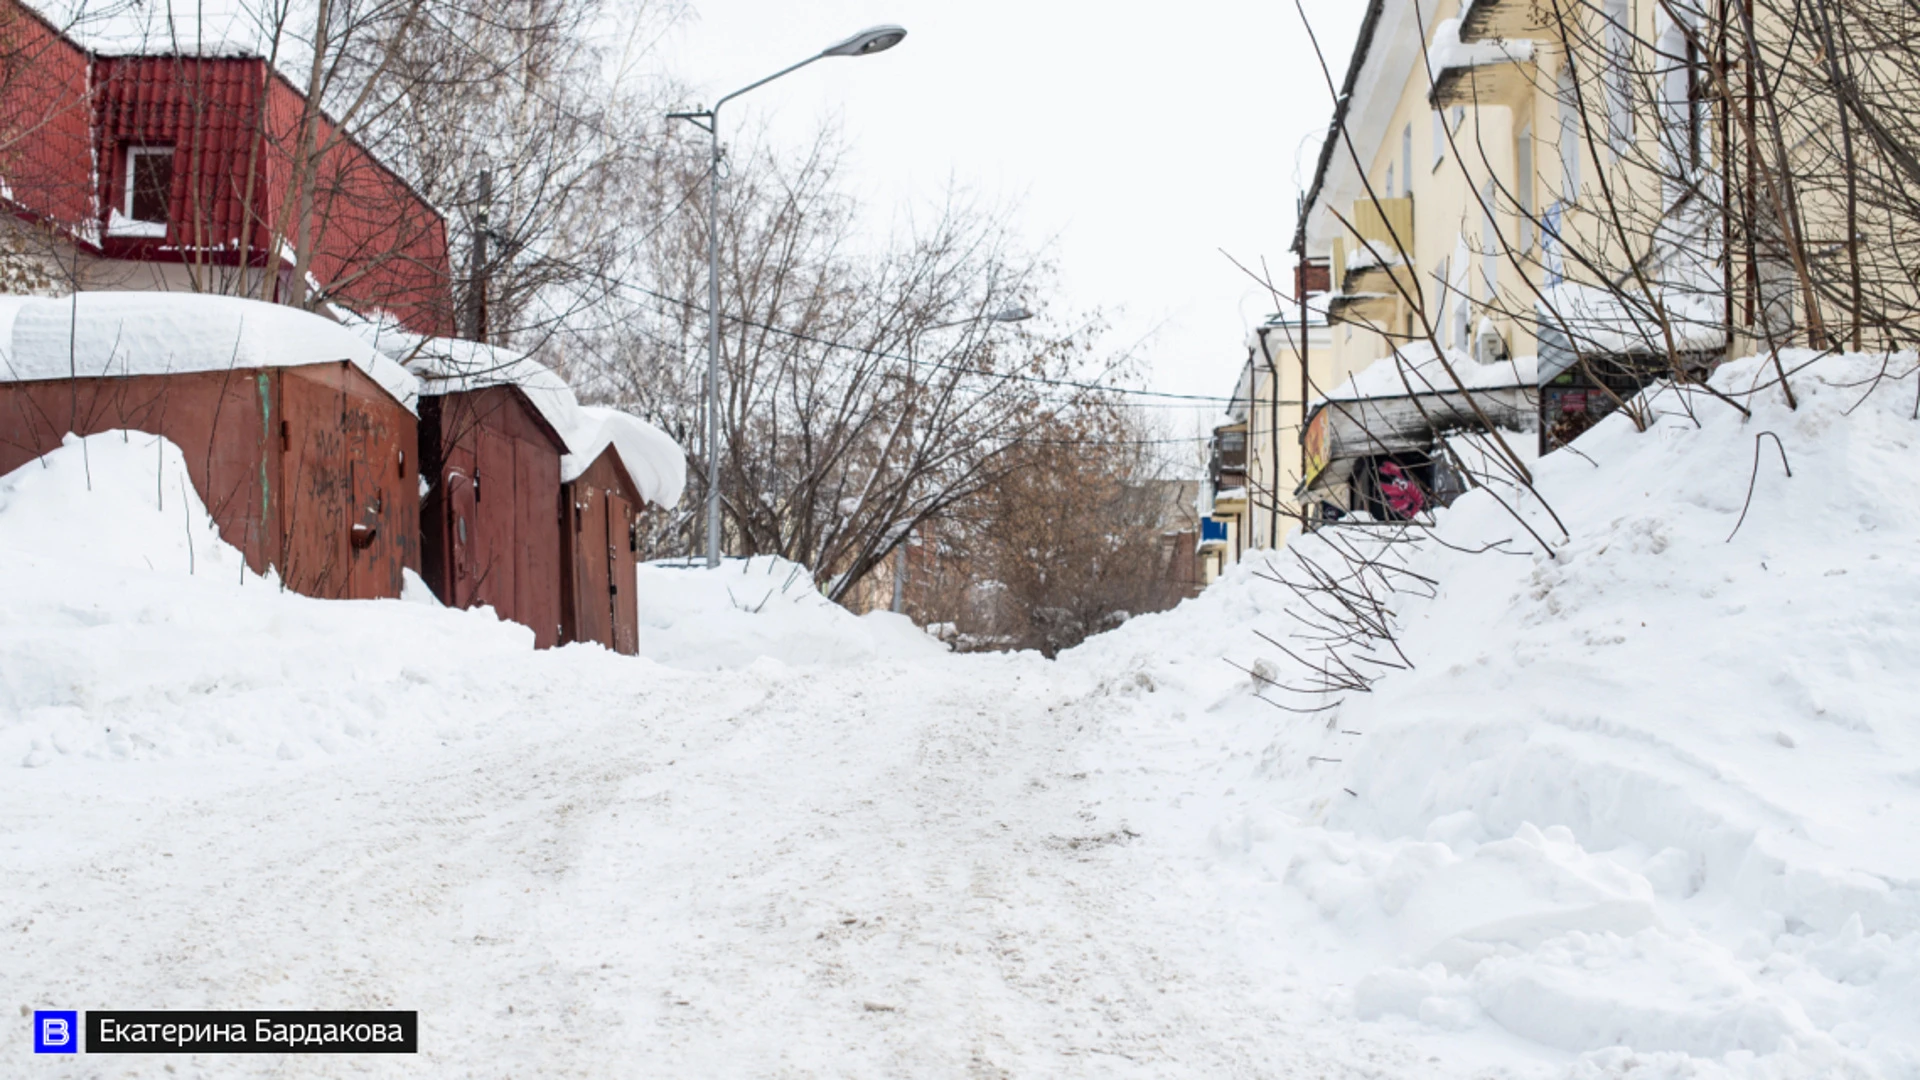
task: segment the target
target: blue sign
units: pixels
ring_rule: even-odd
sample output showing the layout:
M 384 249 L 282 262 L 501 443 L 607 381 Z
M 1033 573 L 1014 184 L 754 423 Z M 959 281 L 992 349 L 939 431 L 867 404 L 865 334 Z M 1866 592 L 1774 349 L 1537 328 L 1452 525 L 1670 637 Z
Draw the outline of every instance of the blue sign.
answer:
M 1204 517 L 1201 521 L 1201 538 L 1203 542 L 1226 542 L 1228 538 L 1228 522 Z
M 39 1054 L 69 1054 L 78 1052 L 80 1037 L 77 1011 L 37 1010 L 34 1014 L 34 1053 Z

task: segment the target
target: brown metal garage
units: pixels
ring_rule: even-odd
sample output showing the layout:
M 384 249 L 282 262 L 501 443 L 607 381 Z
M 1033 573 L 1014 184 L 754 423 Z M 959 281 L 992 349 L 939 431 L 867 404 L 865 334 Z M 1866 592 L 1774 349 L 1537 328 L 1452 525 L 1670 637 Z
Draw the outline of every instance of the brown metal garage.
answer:
M 417 440 L 410 375 L 332 322 L 291 308 L 225 297 L 183 294 L 85 293 L 63 299 L 0 298 L 0 474 L 59 447 L 64 436 L 130 428 L 164 436 L 182 448 L 191 478 L 226 541 L 240 549 L 255 572 L 276 571 L 286 588 L 328 599 L 398 597 L 405 569 L 419 567 Z

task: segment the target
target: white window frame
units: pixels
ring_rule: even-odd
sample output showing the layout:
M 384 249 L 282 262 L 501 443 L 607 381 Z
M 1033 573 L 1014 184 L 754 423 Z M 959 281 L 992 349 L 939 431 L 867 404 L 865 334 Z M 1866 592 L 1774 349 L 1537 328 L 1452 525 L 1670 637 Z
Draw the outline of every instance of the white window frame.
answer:
M 1561 160 L 1561 179 L 1560 202 L 1565 205 L 1575 205 L 1579 200 L 1581 181 L 1581 121 L 1579 111 L 1579 96 L 1575 82 L 1577 75 L 1569 61 L 1559 73 L 1557 89 L 1559 120 L 1559 149 Z
M 1607 132 L 1610 151 L 1615 158 L 1623 157 L 1631 152 L 1636 133 L 1633 110 L 1633 43 L 1630 6 L 1626 0 L 1607 0 L 1603 10 L 1605 49 L 1604 93 L 1607 106 Z
M 1516 139 L 1514 189 L 1520 214 L 1518 250 L 1525 254 L 1533 249 L 1535 231 L 1533 218 L 1535 210 L 1535 173 L 1534 144 L 1532 121 L 1523 122 Z
M 1494 179 L 1490 178 L 1483 184 L 1481 192 L 1481 255 L 1482 303 L 1490 308 L 1497 296 L 1500 244 L 1496 232 L 1495 201 L 1497 189 Z
M 163 156 L 171 161 L 174 156 L 175 147 L 170 146 L 128 146 L 126 150 L 121 213 L 128 221 L 140 221 L 147 224 L 167 224 L 165 220 L 150 222 L 135 218 L 134 213 L 136 165 L 137 159 L 148 156 Z
M 1402 187 L 1400 193 L 1401 197 L 1411 197 L 1411 179 L 1413 174 L 1412 135 L 1412 125 L 1409 121 L 1403 129 L 1402 138 Z
M 1695 49 L 1689 29 L 1696 25 L 1694 14 L 1683 6 L 1678 10 L 1685 24 L 1673 21 L 1662 11 L 1658 54 L 1662 69 L 1659 111 L 1661 119 L 1664 165 L 1676 176 L 1693 177 L 1705 168 L 1709 157 L 1708 115 L 1698 93 L 1704 62 Z

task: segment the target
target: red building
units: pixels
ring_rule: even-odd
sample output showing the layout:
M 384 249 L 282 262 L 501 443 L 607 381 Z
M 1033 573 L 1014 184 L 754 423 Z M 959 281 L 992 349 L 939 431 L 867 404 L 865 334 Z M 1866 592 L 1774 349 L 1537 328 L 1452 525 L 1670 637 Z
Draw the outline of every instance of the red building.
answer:
M 13 277 L 44 275 L 47 290 L 116 289 L 211 292 L 283 301 L 291 292 L 294 253 L 305 235 L 312 249 L 308 291 L 356 310 L 386 309 L 417 333 L 444 335 L 453 329 L 445 220 L 406 183 L 323 114 L 311 113 L 305 98 L 260 55 L 114 54 L 107 45 L 89 51 L 18 0 L 0 0 L 0 205 L 11 211 L 13 226 L 0 252 L 14 261 Z M 310 115 L 316 124 L 315 178 L 306 190 L 297 181 L 302 129 Z

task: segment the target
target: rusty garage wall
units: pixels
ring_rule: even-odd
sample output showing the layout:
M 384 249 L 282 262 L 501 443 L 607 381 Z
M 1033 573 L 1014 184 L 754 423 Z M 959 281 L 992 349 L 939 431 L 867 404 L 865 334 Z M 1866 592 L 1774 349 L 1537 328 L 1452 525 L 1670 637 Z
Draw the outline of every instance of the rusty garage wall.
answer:
M 273 568 L 293 591 L 324 598 L 398 597 L 405 569 L 419 566 L 416 423 L 412 414 L 358 368 L 344 362 L 293 367 L 150 376 L 87 378 L 0 383 L 0 474 L 58 447 L 67 432 L 89 435 L 121 428 L 164 435 L 181 448 L 193 482 L 225 540 L 241 550 L 256 573 Z
M 517 387 L 494 386 L 421 398 L 420 425 L 421 469 L 432 485 L 421 508 L 422 576 L 442 602 L 454 607 L 491 606 L 501 616 L 533 628 L 537 648 L 552 647 L 562 639 L 561 460 L 566 445 Z
M 565 486 L 567 519 L 562 526 L 565 582 L 562 640 L 569 642 L 596 641 L 624 654 L 637 653 L 637 610 L 634 526 L 644 501 L 616 453 L 610 446 L 578 477 Z

